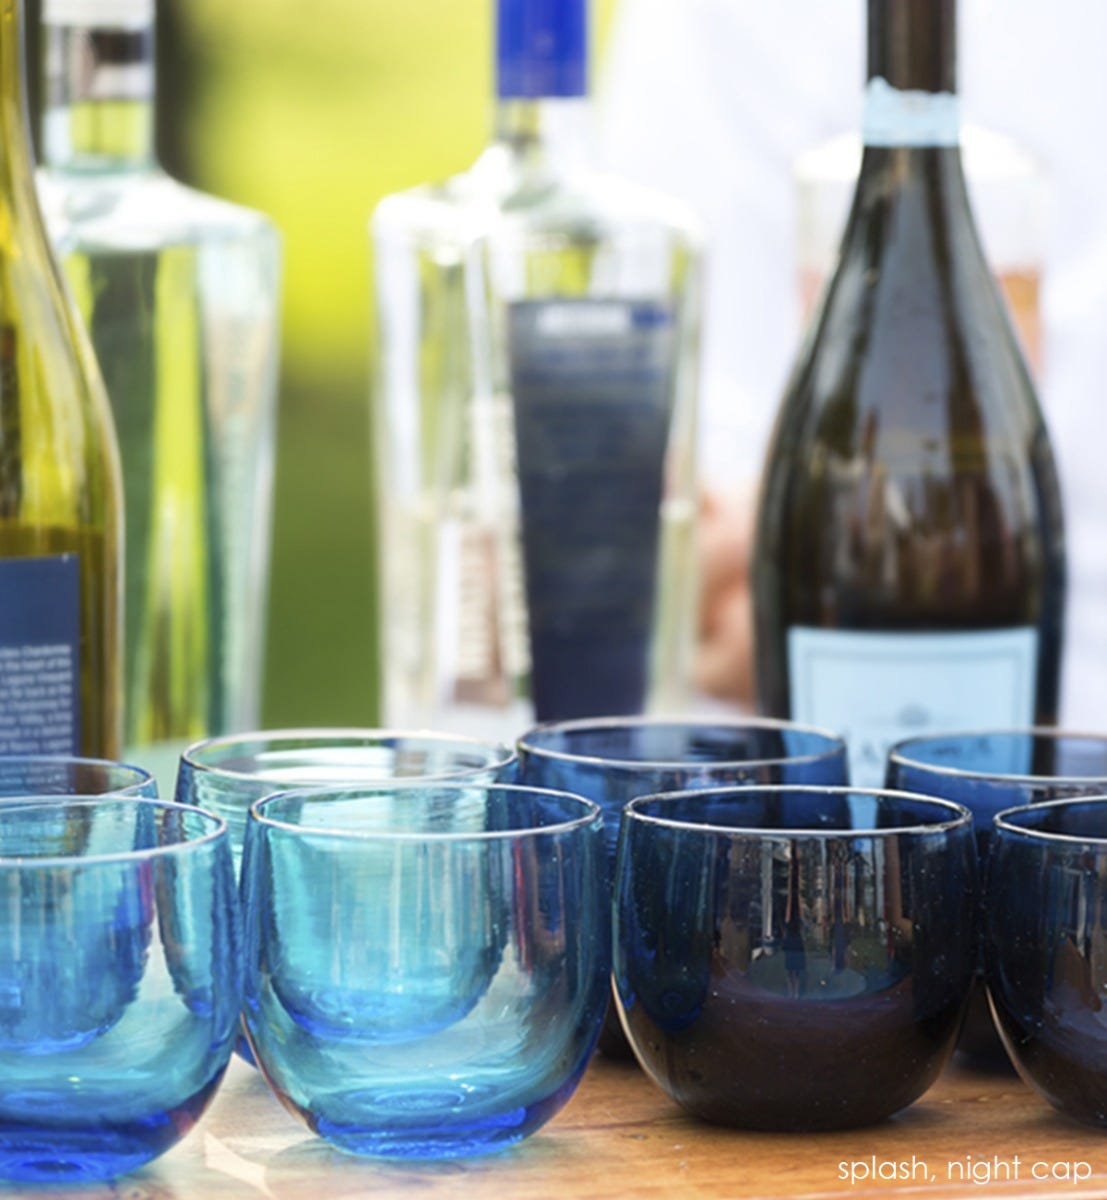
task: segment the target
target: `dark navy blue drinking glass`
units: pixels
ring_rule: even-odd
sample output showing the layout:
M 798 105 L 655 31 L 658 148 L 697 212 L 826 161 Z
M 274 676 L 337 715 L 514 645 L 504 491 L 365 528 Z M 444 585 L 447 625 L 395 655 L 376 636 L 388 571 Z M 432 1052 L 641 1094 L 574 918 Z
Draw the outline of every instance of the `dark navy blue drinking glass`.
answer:
M 73 796 L 128 795 L 157 798 L 157 784 L 150 772 L 140 767 L 113 761 L 70 756 L 44 755 L 0 755 L 0 799 L 57 795 Z
M 1107 794 L 1107 736 L 1079 734 L 1051 729 L 988 731 L 922 736 L 901 741 L 889 751 L 885 786 L 948 799 L 965 805 L 972 812 L 982 871 L 986 863 L 992 838 L 993 819 L 1000 810 L 1059 798 Z M 982 981 L 983 955 L 981 951 L 978 973 L 980 980 L 974 991 L 959 1048 L 975 1066 L 982 1068 L 1006 1067 L 1007 1061 L 988 1010 Z
M 231 1053 L 238 1024 L 241 973 L 239 916 L 229 841 L 223 821 L 199 810 L 142 798 L 51 797 L 0 804 L 0 998 L 0 1178 L 59 1182 L 106 1178 L 134 1169 L 166 1151 L 194 1125 L 218 1087 Z
M 830 732 L 767 719 L 725 720 L 684 720 L 620 717 L 568 721 L 541 725 L 524 734 L 518 742 L 520 782 L 577 793 L 597 802 L 603 811 L 609 875 L 613 874 L 621 814 L 626 802 L 644 794 L 727 785 L 784 784 L 843 784 L 847 782 L 847 753 L 844 741 Z M 629 1057 L 629 1050 L 613 1009 L 605 1022 L 599 1048 L 613 1057 Z
M 970 816 L 962 806 L 901 793 L 787 786 L 683 792 L 635 799 L 624 811 L 616 876 L 614 964 L 617 1004 L 633 1050 L 647 1073 L 684 1109 L 709 1121 L 751 1129 L 808 1130 L 847 1128 L 875 1122 L 910 1104 L 932 1084 L 953 1049 L 974 969 L 977 865 Z
M 596 1042 L 610 984 L 610 908 L 603 868 L 602 822 L 597 806 L 579 797 L 531 788 L 489 785 L 396 785 L 390 788 L 341 788 L 276 794 L 251 808 L 242 873 L 246 928 L 245 1022 L 256 1060 L 281 1101 L 327 1141 L 353 1154 L 420 1159 L 479 1154 L 518 1142 L 550 1119 L 569 1100 Z
M 1059 801 L 1004 811 L 995 818 L 985 903 L 985 955 L 988 992 L 996 1022 L 1008 1054 L 1022 1078 L 1062 1114 L 1100 1126 L 1107 1126 L 1107 1026 L 1104 1021 L 1104 1004 L 1107 999 L 1107 799 Z

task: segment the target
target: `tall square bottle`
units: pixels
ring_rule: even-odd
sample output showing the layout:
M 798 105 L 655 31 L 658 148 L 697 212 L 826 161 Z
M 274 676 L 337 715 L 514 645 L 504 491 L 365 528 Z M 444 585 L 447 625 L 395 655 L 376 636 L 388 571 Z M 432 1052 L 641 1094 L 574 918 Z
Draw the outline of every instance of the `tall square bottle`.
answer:
M 497 83 L 492 140 L 471 169 L 456 177 L 385 198 L 372 220 L 378 311 L 380 373 L 375 405 L 385 721 L 395 724 L 428 723 L 506 737 L 531 721 L 681 706 L 689 678 L 695 614 L 694 457 L 702 250 L 695 220 L 676 202 L 595 169 L 590 156 L 586 0 L 500 0 L 496 7 Z

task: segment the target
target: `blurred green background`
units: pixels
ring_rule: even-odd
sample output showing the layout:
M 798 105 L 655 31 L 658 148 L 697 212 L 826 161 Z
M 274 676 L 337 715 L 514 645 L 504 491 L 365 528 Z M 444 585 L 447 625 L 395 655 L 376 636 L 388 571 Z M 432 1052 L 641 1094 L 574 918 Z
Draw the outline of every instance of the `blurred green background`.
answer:
M 159 153 L 169 171 L 192 185 L 267 212 L 283 232 L 285 258 L 284 325 L 272 584 L 264 720 L 267 726 L 372 723 L 378 719 L 369 420 L 372 333 L 371 278 L 366 229 L 368 216 L 382 195 L 463 169 L 479 154 L 490 126 L 492 76 L 492 0 L 261 0 L 159 0 Z M 610 26 L 616 0 L 600 0 L 593 14 L 597 48 Z

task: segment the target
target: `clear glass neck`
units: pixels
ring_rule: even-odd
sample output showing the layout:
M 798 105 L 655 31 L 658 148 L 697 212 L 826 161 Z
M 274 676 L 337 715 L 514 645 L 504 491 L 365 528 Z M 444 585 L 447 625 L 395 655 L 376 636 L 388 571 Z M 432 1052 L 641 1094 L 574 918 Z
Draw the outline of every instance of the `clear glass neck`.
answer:
M 42 146 L 45 163 L 54 168 L 80 172 L 131 171 L 146 169 L 154 163 L 154 31 L 152 25 L 133 29 L 115 29 L 52 25 L 44 28 L 45 77 Z
M 520 168 L 551 171 L 586 164 L 591 155 L 591 110 L 587 97 L 547 97 L 536 99 L 499 99 L 496 103 L 494 121 L 494 145 L 509 154 Z

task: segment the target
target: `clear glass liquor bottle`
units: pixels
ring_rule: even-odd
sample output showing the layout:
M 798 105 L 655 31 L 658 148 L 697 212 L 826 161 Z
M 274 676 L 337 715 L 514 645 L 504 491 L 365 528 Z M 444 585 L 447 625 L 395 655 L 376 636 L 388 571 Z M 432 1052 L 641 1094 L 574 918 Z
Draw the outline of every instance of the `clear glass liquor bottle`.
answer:
M 44 0 L 45 103 L 39 188 L 50 231 L 100 360 L 119 435 L 125 495 L 125 750 L 170 779 L 180 745 L 202 736 L 258 724 L 268 574 L 277 371 L 280 247 L 278 235 L 266 216 L 183 187 L 160 167 L 154 154 L 154 8 L 152 0 Z
M 468 171 L 437 185 L 416 188 L 382 200 L 372 220 L 378 304 L 380 371 L 375 409 L 385 721 L 430 724 L 484 734 L 510 735 L 531 720 L 681 706 L 689 683 L 695 612 L 694 453 L 702 254 L 695 220 L 676 202 L 593 169 L 589 159 L 585 3 L 500 0 L 497 10 L 497 98 L 492 142 Z

